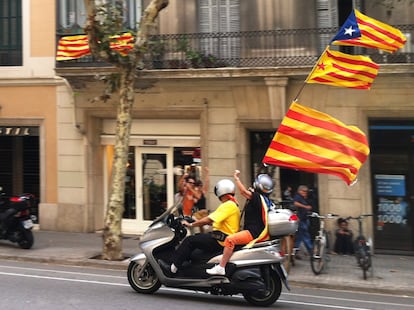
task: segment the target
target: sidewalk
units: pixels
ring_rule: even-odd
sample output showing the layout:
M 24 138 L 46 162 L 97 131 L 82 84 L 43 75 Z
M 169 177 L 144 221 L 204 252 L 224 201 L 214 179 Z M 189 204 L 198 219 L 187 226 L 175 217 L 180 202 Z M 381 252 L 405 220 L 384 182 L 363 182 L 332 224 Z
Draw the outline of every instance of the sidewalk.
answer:
M 291 287 L 302 286 L 384 293 L 414 296 L 414 256 L 382 255 L 374 255 L 373 260 L 373 275 L 369 274 L 368 280 L 363 280 L 362 271 L 357 265 L 355 258 L 351 256 L 331 255 L 331 259 L 325 272 L 315 277 L 311 270 L 309 260 L 297 260 L 295 266 L 291 268 L 289 275 L 289 282 Z M 115 269 L 126 270 L 129 262 L 128 260 L 114 262 L 101 260 L 94 258 L 102 252 L 102 235 L 98 233 L 77 233 L 34 231 L 35 241 L 33 248 L 29 250 L 20 249 L 17 244 L 5 241 L 0 241 L 0 259 L 50 263 L 69 265 L 89 266 Z M 123 253 L 127 258 L 138 252 L 138 235 L 126 235 L 123 240 Z

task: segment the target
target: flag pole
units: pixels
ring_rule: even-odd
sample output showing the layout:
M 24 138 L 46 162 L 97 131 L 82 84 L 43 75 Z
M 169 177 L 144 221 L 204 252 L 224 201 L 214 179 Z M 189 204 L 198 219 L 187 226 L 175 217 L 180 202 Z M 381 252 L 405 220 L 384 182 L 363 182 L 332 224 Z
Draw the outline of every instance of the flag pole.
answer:
M 319 61 L 323 55 L 324 55 L 327 50 L 329 46 L 328 44 L 325 49 L 321 55 L 319 57 L 317 61 L 314 65 L 311 71 L 308 75 L 303 84 L 299 90 L 293 101 L 296 102 L 297 102 L 300 95 L 307 83 L 306 83 L 310 76 L 312 75 L 316 68 L 319 62 Z

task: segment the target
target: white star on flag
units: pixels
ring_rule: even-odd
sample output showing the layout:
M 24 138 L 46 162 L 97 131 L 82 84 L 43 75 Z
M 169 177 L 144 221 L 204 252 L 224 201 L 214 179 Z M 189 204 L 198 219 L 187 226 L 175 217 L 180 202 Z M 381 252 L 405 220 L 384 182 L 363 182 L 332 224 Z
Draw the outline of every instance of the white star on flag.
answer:
M 344 34 L 347 35 L 351 36 L 352 38 L 353 32 L 357 31 L 353 29 L 352 30 L 352 26 L 348 27 L 350 28 L 345 28 L 345 30 Z

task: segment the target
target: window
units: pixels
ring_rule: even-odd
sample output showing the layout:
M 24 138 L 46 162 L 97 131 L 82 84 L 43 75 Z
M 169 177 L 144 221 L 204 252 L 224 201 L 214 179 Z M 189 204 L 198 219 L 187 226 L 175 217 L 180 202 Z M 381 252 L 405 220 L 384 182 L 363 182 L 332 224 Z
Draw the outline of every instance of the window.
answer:
M 83 33 L 83 28 L 85 24 L 87 15 L 86 9 L 84 4 L 84 0 L 58 0 L 58 26 L 57 24 L 58 33 L 67 34 L 76 34 Z M 137 23 L 141 20 L 142 0 L 126 0 L 124 8 L 124 24 L 126 29 L 136 29 Z M 115 0 L 109 0 L 114 3 L 115 3 Z M 101 3 L 104 1 L 98 1 Z
M 204 33 L 219 33 L 240 32 L 240 0 L 199 0 L 198 4 L 199 16 L 199 32 Z M 238 36 L 234 37 L 218 35 L 216 36 L 209 36 L 200 41 L 200 48 L 206 55 L 211 54 L 217 57 L 233 59 L 238 59 L 240 54 L 240 40 Z
M 0 66 L 22 66 L 22 9 L 21 0 L 0 0 Z

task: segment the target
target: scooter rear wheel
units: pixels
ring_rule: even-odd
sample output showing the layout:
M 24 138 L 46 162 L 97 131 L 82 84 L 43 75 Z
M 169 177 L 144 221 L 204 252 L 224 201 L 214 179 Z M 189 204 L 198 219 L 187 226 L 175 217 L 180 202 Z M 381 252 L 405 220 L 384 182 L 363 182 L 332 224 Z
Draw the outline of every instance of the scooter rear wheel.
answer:
M 143 266 L 135 262 L 130 262 L 127 273 L 129 283 L 134 290 L 140 293 L 147 294 L 151 294 L 157 291 L 160 287 L 161 283 L 157 275 L 150 264 L 146 264 Z
M 22 229 L 19 232 L 19 240 L 17 241 L 19 246 L 23 249 L 29 249 L 33 246 L 34 242 L 34 238 L 32 230 Z
M 266 293 L 258 295 L 257 292 L 247 293 L 243 293 L 243 298 L 251 304 L 256 306 L 260 306 L 264 307 L 269 306 L 276 302 L 280 296 L 282 289 L 282 285 L 281 280 L 277 274 L 277 273 L 272 271 L 270 277 L 269 282 L 269 286 L 267 289 Z

